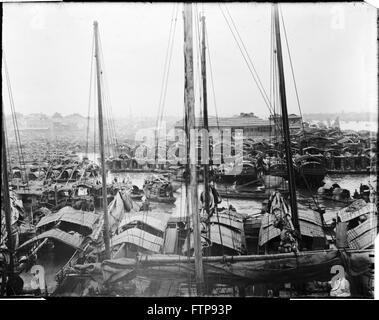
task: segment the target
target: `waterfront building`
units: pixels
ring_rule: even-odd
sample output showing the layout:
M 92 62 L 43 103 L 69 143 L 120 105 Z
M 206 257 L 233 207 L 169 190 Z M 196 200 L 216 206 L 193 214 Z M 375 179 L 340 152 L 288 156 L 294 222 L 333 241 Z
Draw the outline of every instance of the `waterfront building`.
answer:
M 264 141 L 268 141 L 273 137 L 281 134 L 276 134 L 281 126 L 281 116 L 278 115 L 272 116 L 268 119 L 262 119 L 251 113 L 241 113 L 237 116 L 229 117 L 209 117 L 208 122 L 210 131 L 215 129 L 224 130 L 231 130 L 231 136 L 234 137 L 236 130 L 242 130 L 244 139 L 251 139 L 256 142 Z M 290 114 L 289 117 L 290 130 L 291 134 L 297 133 L 301 128 L 301 117 L 295 114 Z M 203 120 L 200 118 L 196 118 L 196 129 L 203 128 Z M 182 129 L 184 125 L 183 119 L 175 123 L 175 129 Z

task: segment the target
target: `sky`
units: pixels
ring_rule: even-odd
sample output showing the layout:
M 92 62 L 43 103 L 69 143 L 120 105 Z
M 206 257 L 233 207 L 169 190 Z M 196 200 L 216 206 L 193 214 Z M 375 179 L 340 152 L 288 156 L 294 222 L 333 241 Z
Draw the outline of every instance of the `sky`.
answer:
M 64 115 L 78 112 L 86 117 L 89 103 L 91 59 L 94 20 L 98 20 L 107 84 L 107 92 L 114 117 L 124 117 L 140 115 L 157 116 L 173 9 L 178 5 L 178 11 L 163 116 L 183 117 L 184 108 L 184 74 L 182 5 L 171 3 L 17 3 L 5 3 L 3 7 L 3 47 L 6 57 L 16 111 L 24 114 L 41 112 L 50 115 L 58 111 Z M 377 112 L 377 42 L 376 9 L 364 3 L 296 3 L 280 5 L 285 25 L 302 113 Z M 269 111 L 254 81 L 217 3 L 193 6 L 206 15 L 208 42 L 212 68 L 207 60 L 208 102 L 209 115 L 229 116 L 244 112 L 252 112 L 263 118 L 269 117 Z M 270 93 L 271 29 L 271 5 L 262 3 L 231 3 L 226 4 L 266 92 Z M 299 113 L 291 70 L 282 27 L 282 40 L 288 109 L 289 113 Z M 199 88 L 198 63 L 195 59 L 195 87 Z M 6 114 L 9 103 L 3 81 L 3 92 Z M 197 91 L 197 114 L 200 109 Z M 195 58 L 199 55 L 195 42 Z M 211 70 L 213 78 L 214 96 L 212 88 Z

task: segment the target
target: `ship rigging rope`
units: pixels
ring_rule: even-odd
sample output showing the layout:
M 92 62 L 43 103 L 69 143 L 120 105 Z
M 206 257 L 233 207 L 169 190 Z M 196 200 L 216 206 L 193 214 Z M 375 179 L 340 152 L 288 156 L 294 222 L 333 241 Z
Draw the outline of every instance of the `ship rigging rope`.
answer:
M 163 93 L 165 85 L 167 69 L 167 66 L 169 55 L 171 44 L 172 30 L 173 24 L 173 20 L 175 9 L 176 4 L 174 4 L 172 11 L 170 23 L 169 36 L 165 59 L 163 71 L 163 76 L 161 84 L 160 96 L 159 99 L 157 117 L 156 122 L 156 126 L 158 127 L 160 115 L 161 113 L 161 106 L 163 97 Z
M 20 167 L 24 169 L 27 187 L 29 187 L 28 174 L 27 176 L 25 162 L 23 154 L 21 141 L 19 131 L 18 123 L 14 105 L 14 101 L 12 91 L 9 74 L 6 59 L 5 52 L 6 51 L 2 50 L 3 55 L 4 69 L 6 77 L 7 86 L 11 110 L 15 136 L 16 145 L 19 161 Z
M 291 69 L 292 79 L 293 79 L 295 92 L 300 115 L 301 117 L 301 122 L 303 131 L 304 133 L 304 129 L 303 118 L 300 103 L 299 96 L 297 88 L 297 86 L 295 78 L 293 65 L 290 51 L 289 44 L 288 42 L 286 29 L 282 12 L 282 11 L 283 10 L 279 10 L 282 22 L 286 45 L 289 58 L 290 65 Z M 279 8 L 280 9 L 280 6 L 278 6 Z
M 176 28 L 177 18 L 179 8 L 178 4 L 174 3 L 171 15 L 168 43 L 165 58 L 164 67 L 159 100 L 157 116 L 156 123 L 156 128 L 159 128 L 163 118 L 167 88 L 168 81 L 171 63 L 173 50 L 173 46 Z
M 273 32 L 273 20 L 271 16 L 270 36 L 270 82 L 269 95 L 269 99 L 271 102 L 273 107 L 273 111 L 275 115 L 275 104 L 273 100 L 273 96 L 274 96 L 273 92 L 274 88 L 274 80 L 273 73 L 274 57 L 273 50 L 274 46 L 273 41 L 274 41 Z
M 108 88 L 107 81 L 105 75 L 105 71 L 102 80 L 103 85 L 106 89 L 104 92 L 103 98 L 103 102 L 105 113 L 106 127 L 107 133 L 108 151 L 110 156 L 112 154 L 111 150 L 115 151 L 117 144 L 117 139 L 116 137 L 114 121 L 112 109 L 110 101 L 110 98 L 108 94 L 109 89 Z M 113 145 L 113 150 L 112 148 Z
M 89 95 L 87 117 L 87 122 L 86 141 L 86 156 L 88 157 L 89 136 L 90 120 L 90 112 L 92 97 L 93 75 L 94 55 L 94 35 L 95 37 L 94 33 L 92 39 L 91 59 L 90 76 Z
M 224 5 L 229 17 L 230 17 L 231 23 L 228 20 L 220 4 L 219 5 L 220 10 L 237 45 L 244 60 L 253 78 L 254 82 L 255 82 L 262 97 L 271 115 L 274 115 L 272 108 L 271 103 L 264 88 L 257 72 L 255 68 L 252 60 L 242 39 L 240 35 L 232 17 L 229 11 L 225 5 Z M 232 24 L 235 30 L 233 32 Z M 278 124 L 275 125 L 278 126 Z
M 8 170 L 12 168 L 9 154 L 10 156 L 9 145 L 8 136 L 6 126 L 5 116 L 4 114 L 3 107 L 2 108 L 2 116 L 4 119 L 4 121 L 2 122 L 4 126 L 3 131 L 4 129 L 5 139 L 5 149 L 7 153 L 8 157 L 7 156 L 8 168 L 9 168 Z M 4 106 L 4 101 L 2 105 L 2 106 Z
M 233 31 L 231 24 L 228 20 L 228 19 L 223 10 L 221 4 L 219 4 L 219 7 L 221 12 L 236 43 L 244 60 L 245 61 L 254 81 L 256 84 L 260 93 L 261 93 L 263 99 L 271 114 L 272 114 L 272 112 L 269 99 L 268 98 L 265 90 L 263 86 L 262 85 L 253 63 L 239 34 L 239 33 L 229 12 L 225 6 L 226 9 L 233 25 L 235 29 L 235 31 Z M 239 41 L 236 36 L 236 35 L 236 33 L 239 39 Z M 242 43 L 242 48 L 240 43 L 240 42 Z
M 257 80 L 260 86 L 261 87 L 265 97 L 268 102 L 269 106 L 270 105 L 270 101 L 269 99 L 262 83 L 254 66 L 254 64 L 243 41 L 232 17 L 226 5 L 224 4 L 225 9 L 230 19 L 233 26 L 240 41 L 248 59 L 256 75 Z
M 94 145 L 93 154 L 96 155 L 96 136 L 97 132 L 96 127 L 97 129 L 96 118 L 97 114 L 95 106 L 93 110 L 94 120 Z M 97 87 L 98 86 L 94 85 L 94 91 L 93 89 L 94 99 L 95 104 L 97 101 Z
M 196 63 L 197 69 L 194 86 L 197 87 L 196 84 L 196 80 L 197 82 L 199 92 L 198 96 L 199 100 L 199 119 L 203 118 L 202 117 L 203 103 L 202 104 L 203 98 L 202 76 L 201 60 L 202 50 L 202 46 L 200 36 L 200 26 L 199 15 L 196 3 L 194 7 L 195 15 L 194 13 L 195 19 L 196 41 L 196 45 L 195 45 L 197 49 L 196 52 Z
M 104 75 L 104 68 L 101 64 L 101 69 L 100 78 L 101 86 L 103 89 L 101 99 L 102 97 L 103 117 L 103 127 L 105 132 L 104 137 L 105 140 L 106 138 L 106 146 L 108 150 L 108 156 L 110 155 L 111 141 L 110 137 L 111 135 L 110 131 L 109 118 L 107 105 L 106 94 L 105 86 Z
M 219 123 L 218 108 L 217 110 L 216 97 L 214 83 L 213 71 L 211 59 L 210 47 L 208 39 L 208 35 L 207 28 L 205 28 L 205 37 L 208 55 L 209 66 L 211 82 L 211 86 L 212 90 L 214 107 L 216 116 L 217 125 L 218 131 L 220 128 Z
M 101 71 L 100 78 L 102 86 L 105 90 L 103 90 L 103 94 L 102 96 L 105 114 L 104 114 L 106 122 L 106 130 L 107 134 L 106 137 L 108 144 L 108 148 L 109 154 L 111 154 L 110 150 L 111 144 L 115 147 L 117 147 L 117 140 L 115 126 L 114 122 L 112 105 L 110 99 L 109 92 L 109 88 L 107 80 L 107 73 L 105 67 L 101 41 L 100 35 L 98 35 L 99 43 L 99 53 L 101 64 Z
M 118 144 L 117 139 L 114 120 L 113 113 L 112 105 L 111 105 L 107 80 L 104 73 L 103 83 L 105 84 L 105 88 L 106 88 L 104 96 L 104 102 L 106 118 L 106 123 L 108 135 L 107 140 L 111 142 L 110 143 L 109 148 L 111 149 L 113 145 L 113 151 L 114 153 L 116 149 Z

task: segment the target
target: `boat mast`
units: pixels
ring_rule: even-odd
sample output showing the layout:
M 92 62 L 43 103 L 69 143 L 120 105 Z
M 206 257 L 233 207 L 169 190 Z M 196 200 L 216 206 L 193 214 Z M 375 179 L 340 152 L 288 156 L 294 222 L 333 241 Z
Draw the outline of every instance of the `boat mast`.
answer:
M 7 234 L 7 246 L 9 254 L 9 258 L 8 279 L 13 276 L 14 272 L 14 246 L 12 237 L 11 218 L 11 211 L 9 191 L 8 173 L 7 160 L 6 141 L 5 136 L 5 116 L 2 107 L 2 165 L 3 191 L 3 198 L 5 205 L 5 211 L 4 209 Z
M 189 188 L 186 188 L 187 204 L 187 212 L 190 217 L 192 217 L 193 223 L 194 250 L 197 293 L 199 296 L 203 294 L 204 278 L 201 242 L 200 225 L 198 207 L 197 179 L 196 166 L 197 162 L 195 150 L 196 150 L 196 142 L 194 131 L 195 131 L 194 92 L 193 58 L 193 39 L 192 16 L 192 3 L 185 3 L 183 15 L 184 21 L 184 56 L 185 78 L 184 98 L 185 110 L 185 129 L 187 137 L 187 172 L 190 172 Z
M 298 212 L 296 194 L 296 188 L 295 184 L 293 163 L 290 136 L 286 96 L 285 82 L 283 66 L 283 62 L 281 42 L 278 8 L 278 4 L 274 4 L 274 20 L 276 40 L 277 60 L 278 65 L 279 83 L 280 99 L 282 111 L 282 122 L 284 134 L 285 149 L 287 162 L 287 169 L 289 184 L 290 202 L 292 215 L 293 225 L 299 236 L 301 235 L 300 231 L 300 227 L 298 217 Z
M 202 42 L 201 65 L 202 86 L 203 92 L 203 127 L 205 130 L 205 135 L 206 135 L 204 140 L 205 144 L 203 147 L 204 149 L 204 153 L 205 157 L 202 157 L 203 165 L 204 190 L 205 199 L 204 200 L 205 208 L 208 218 L 210 213 L 210 206 L 209 201 L 210 203 L 209 186 L 209 165 L 208 161 L 210 161 L 209 134 L 208 116 L 207 103 L 207 90 L 206 67 L 206 53 L 205 30 L 205 16 L 202 16 L 201 21 L 202 19 Z
M 99 49 L 98 36 L 98 25 L 97 21 L 94 22 L 95 44 L 95 56 L 96 60 L 97 82 L 98 104 L 98 116 L 99 132 L 100 152 L 101 156 L 102 178 L 102 190 L 103 200 L 104 220 L 103 239 L 104 237 L 106 259 L 111 259 L 110 252 L 109 226 L 107 207 L 107 198 L 106 175 L 105 159 L 104 148 L 104 140 L 103 125 L 102 102 L 101 79 L 100 77 L 102 73 L 100 65 Z

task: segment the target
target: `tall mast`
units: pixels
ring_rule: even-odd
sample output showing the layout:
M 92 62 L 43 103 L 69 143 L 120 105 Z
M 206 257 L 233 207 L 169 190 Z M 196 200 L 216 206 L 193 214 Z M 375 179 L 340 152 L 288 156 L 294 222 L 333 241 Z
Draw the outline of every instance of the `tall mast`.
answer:
M 9 191 L 8 175 L 7 158 L 6 144 L 5 133 L 5 116 L 3 112 L 3 107 L 2 110 L 2 166 L 3 192 L 3 198 L 5 205 L 5 211 L 4 209 L 5 215 L 7 235 L 7 246 L 9 253 L 9 263 L 8 276 L 12 278 L 14 271 L 14 255 L 13 257 L 14 250 L 14 246 L 12 238 L 11 217 L 11 211 Z
M 209 188 L 209 165 L 208 161 L 210 161 L 209 134 L 208 116 L 207 103 L 207 90 L 206 67 L 206 50 L 205 27 L 205 16 L 202 16 L 201 20 L 202 22 L 202 41 L 201 64 L 202 87 L 203 91 L 203 128 L 205 129 L 206 133 L 204 149 L 205 152 L 203 153 L 207 158 L 206 160 L 202 156 L 203 164 L 204 189 L 205 200 L 204 198 L 205 209 L 208 217 L 210 213 L 210 206 L 209 201 L 210 203 Z M 207 231 L 210 232 L 210 229 Z
M 279 79 L 279 83 L 280 99 L 282 110 L 282 122 L 284 134 L 285 149 L 287 162 L 287 168 L 289 183 L 290 201 L 292 216 L 293 223 L 294 227 L 298 232 L 299 236 L 301 235 L 300 231 L 300 227 L 298 217 L 298 212 L 296 194 L 296 189 L 294 175 L 294 171 L 292 157 L 288 116 L 286 97 L 285 80 L 284 76 L 282 52 L 280 31 L 279 20 L 278 8 L 278 4 L 274 4 L 274 20 L 276 39 L 277 58 Z
M 183 15 L 184 19 L 184 55 L 185 77 L 184 99 L 185 109 L 185 129 L 187 137 L 187 172 L 190 172 L 190 177 L 189 188 L 186 188 L 187 204 L 187 214 L 192 217 L 193 223 L 194 251 L 197 292 L 198 296 L 203 294 L 204 278 L 201 242 L 200 225 L 198 208 L 197 177 L 196 168 L 197 160 L 195 156 L 196 144 L 196 139 L 194 133 L 195 126 L 194 97 L 193 53 L 193 39 L 192 16 L 192 3 L 185 3 Z
M 98 25 L 97 21 L 94 22 L 95 44 L 95 56 L 96 60 L 97 82 L 98 104 L 98 114 L 99 136 L 100 147 L 102 174 L 102 190 L 103 200 L 104 220 L 103 239 L 104 237 L 106 259 L 111 259 L 110 252 L 109 226 L 107 207 L 107 198 L 106 175 L 105 159 L 104 148 L 103 117 L 102 110 L 102 100 L 101 81 L 101 77 L 100 79 L 102 73 L 100 63 L 99 51 L 98 34 Z

